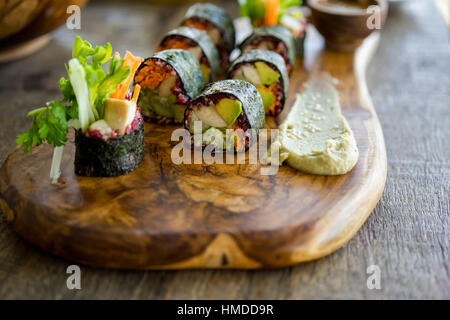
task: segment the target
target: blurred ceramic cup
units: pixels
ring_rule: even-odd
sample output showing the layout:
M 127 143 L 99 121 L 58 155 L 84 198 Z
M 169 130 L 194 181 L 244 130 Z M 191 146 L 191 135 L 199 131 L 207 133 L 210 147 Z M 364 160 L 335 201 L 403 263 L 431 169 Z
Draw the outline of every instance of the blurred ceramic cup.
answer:
M 386 19 L 387 13 L 388 5 L 386 0 L 309 0 L 308 5 L 311 9 L 311 20 L 313 24 L 325 39 L 326 45 L 328 49 L 340 51 L 352 51 L 356 49 L 369 34 L 383 26 Z

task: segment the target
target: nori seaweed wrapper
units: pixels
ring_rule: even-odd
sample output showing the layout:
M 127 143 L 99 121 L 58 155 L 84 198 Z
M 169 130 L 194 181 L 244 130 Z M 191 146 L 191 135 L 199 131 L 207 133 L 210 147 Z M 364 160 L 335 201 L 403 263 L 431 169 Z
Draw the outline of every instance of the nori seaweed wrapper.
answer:
M 236 43 L 235 34 L 235 30 L 233 22 L 230 17 L 223 8 L 210 3 L 196 3 L 189 8 L 185 16 L 183 21 L 192 18 L 198 18 L 203 19 L 209 21 L 219 29 L 221 30 L 223 38 L 225 42 L 228 52 L 231 52 L 234 48 Z
M 245 39 L 238 47 L 242 49 L 249 44 L 256 38 L 266 36 L 273 37 L 282 41 L 286 46 L 288 53 L 288 57 L 292 69 L 295 63 L 296 53 L 295 43 L 290 31 L 287 28 L 280 25 L 276 25 L 272 26 L 268 26 L 256 28 L 254 29 L 252 34 Z
M 224 93 L 233 96 L 241 102 L 243 112 L 249 122 L 250 128 L 255 129 L 257 133 L 264 127 L 265 121 L 265 113 L 262 99 L 258 91 L 254 85 L 247 81 L 235 79 L 231 80 L 224 80 L 208 84 L 200 95 L 196 97 L 196 100 L 203 97 L 220 93 Z
M 274 52 L 269 50 L 254 49 L 243 52 L 238 58 L 234 60 L 228 71 L 228 77 L 230 77 L 232 71 L 236 68 L 241 64 L 250 63 L 254 63 L 260 61 L 264 62 L 268 64 L 279 72 L 281 76 L 284 97 L 283 104 L 286 100 L 288 95 L 289 84 L 289 80 L 284 59 L 278 54 Z
M 179 49 L 168 49 L 156 53 L 148 59 L 156 58 L 164 61 L 170 65 L 177 73 L 182 83 L 184 89 L 187 95 L 191 99 L 195 98 L 201 91 L 205 85 L 203 75 L 198 61 L 192 54 L 185 50 Z M 141 66 L 141 67 L 145 66 L 145 61 Z
M 171 36 L 175 35 L 182 36 L 191 40 L 197 43 L 202 50 L 206 57 L 208 61 L 209 65 L 211 69 L 211 79 L 214 80 L 217 76 L 219 71 L 220 65 L 220 58 L 219 53 L 216 47 L 210 37 L 204 32 L 200 30 L 183 26 L 170 31 L 166 35 L 161 42 L 162 43 Z
M 294 40 L 296 48 L 296 53 L 297 57 L 303 57 L 304 55 L 304 47 L 306 34 L 306 30 L 301 37 L 295 37 Z
M 75 171 L 76 175 L 85 176 L 110 177 L 124 175 L 134 170 L 138 167 L 144 156 L 145 151 L 144 128 L 144 122 L 142 121 L 139 128 L 125 135 L 105 140 L 86 136 L 85 134 L 78 130 L 75 131 L 75 143 L 76 147 L 75 158 Z

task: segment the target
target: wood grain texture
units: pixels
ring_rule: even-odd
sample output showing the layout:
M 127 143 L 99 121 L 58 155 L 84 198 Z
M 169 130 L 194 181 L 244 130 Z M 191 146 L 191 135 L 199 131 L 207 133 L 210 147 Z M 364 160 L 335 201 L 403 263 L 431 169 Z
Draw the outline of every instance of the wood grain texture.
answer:
M 391 7 L 386 26 L 382 33 L 379 47 L 368 69 L 368 86 L 383 128 L 388 156 L 388 180 L 381 201 L 357 234 L 339 250 L 325 258 L 293 267 L 274 270 L 249 270 L 126 271 L 82 267 L 82 290 L 68 290 L 66 286 L 66 268 L 71 262 L 38 250 L 19 237 L 0 214 L 0 298 L 95 299 L 295 299 L 351 299 L 450 298 L 449 255 L 449 196 L 450 151 L 443 142 L 450 135 L 448 105 L 450 80 L 445 72 L 450 66 L 447 28 L 431 1 L 409 1 L 400 7 Z M 0 117 L 0 160 L 4 161 L 14 144 L 14 137 L 30 123 L 23 115 L 33 106 L 40 105 L 59 94 L 54 85 L 64 71 L 65 58 L 70 53 L 74 32 L 60 28 L 55 34 L 49 47 L 22 61 L 0 66 L 0 107 L 9 117 Z M 175 8 L 158 7 L 131 1 L 117 1 L 92 1 L 82 13 L 88 23 L 83 25 L 81 35 L 95 43 L 117 38 L 113 45 L 122 51 L 129 47 L 141 55 L 154 48 L 166 27 L 175 27 L 188 5 Z M 381 290 L 368 290 L 366 268 L 373 264 L 379 265 L 381 272 Z M 126 19 L 120 28 L 113 23 L 119 18 L 131 15 L 136 18 Z M 223 1 L 231 12 L 237 12 L 233 1 Z M 130 31 L 139 27 L 149 31 L 147 36 Z M 307 47 L 319 47 L 323 42 L 313 43 L 307 39 Z
M 365 80 L 365 69 L 378 41 L 377 33 L 362 45 L 357 54 L 310 50 L 304 54 L 310 63 L 307 76 L 299 58 L 291 75 L 288 108 L 292 105 L 297 93 L 303 90 L 304 80 L 326 71 L 340 81 L 339 88 L 343 112 L 354 131 L 360 153 L 358 163 L 349 174 L 338 176 L 321 176 L 304 174 L 283 165 L 275 176 L 260 175 L 260 164 L 208 164 L 176 165 L 171 158 L 173 144 L 170 137 L 177 126 L 150 124 L 146 125 L 146 153 L 140 166 L 128 175 L 112 178 L 79 177 L 74 174 L 74 146 L 72 138 L 65 149 L 61 167 L 65 186 L 50 185 L 48 177 L 52 148 L 46 145 L 36 148 L 31 155 L 24 154 L 19 146 L 8 156 L 0 172 L 0 195 L 13 213 L 11 224 L 14 230 L 30 242 L 50 252 L 82 264 L 105 267 L 135 269 L 156 268 L 160 269 L 197 268 L 258 268 L 287 266 L 323 257 L 339 248 L 353 236 L 377 204 L 385 185 L 386 173 L 386 153 L 381 128 L 367 92 Z

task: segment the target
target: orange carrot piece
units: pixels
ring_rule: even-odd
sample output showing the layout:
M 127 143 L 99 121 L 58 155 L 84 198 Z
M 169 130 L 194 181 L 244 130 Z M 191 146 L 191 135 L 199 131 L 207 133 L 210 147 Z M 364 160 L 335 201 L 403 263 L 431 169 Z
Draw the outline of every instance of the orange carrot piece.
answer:
M 136 84 L 134 87 L 132 98 L 132 102 L 133 101 L 137 102 L 140 93 L 141 87 L 139 84 Z
M 134 75 L 139 66 L 144 59 L 140 57 L 134 56 L 131 52 L 127 51 L 125 55 L 124 60 L 123 68 L 127 67 L 127 65 L 130 69 L 130 72 L 125 81 L 120 84 L 117 88 L 115 92 L 114 92 L 109 96 L 112 98 L 120 99 L 124 99 L 127 93 L 128 89 L 130 85 L 133 80 Z
M 266 0 L 266 4 L 264 20 L 265 25 L 269 25 L 268 26 L 277 24 L 278 18 L 279 4 L 279 0 Z

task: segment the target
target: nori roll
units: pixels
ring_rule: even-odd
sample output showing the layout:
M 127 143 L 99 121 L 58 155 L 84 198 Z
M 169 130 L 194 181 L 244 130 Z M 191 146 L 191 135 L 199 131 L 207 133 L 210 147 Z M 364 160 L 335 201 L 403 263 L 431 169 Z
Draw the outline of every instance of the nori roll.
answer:
M 243 51 L 254 49 L 261 49 L 274 51 L 282 56 L 286 64 L 287 71 L 289 74 L 294 65 L 296 54 L 295 43 L 290 31 L 287 28 L 280 25 L 273 25 L 275 26 L 270 26 L 255 28 L 252 34 L 243 41 L 238 47 Z
M 234 49 L 236 40 L 235 29 L 232 20 L 225 10 L 211 3 L 196 3 L 189 8 L 181 24 L 188 27 L 195 28 L 205 31 L 210 37 L 216 46 L 219 52 L 221 60 L 221 64 L 225 69 L 228 66 L 230 53 Z
M 303 11 L 302 7 L 293 6 L 295 7 L 289 7 L 279 20 L 279 24 L 289 29 L 294 40 L 296 49 L 296 53 L 298 57 L 302 57 L 304 53 L 304 45 L 306 32 L 307 20 Z
M 75 130 L 75 142 L 76 146 L 75 161 L 75 174 L 82 176 L 92 176 L 109 177 L 123 175 L 135 170 L 139 165 L 143 158 L 145 152 L 144 131 L 144 122 L 138 110 L 127 134 L 123 135 L 118 135 L 113 137 L 102 134 L 104 131 L 101 125 L 91 125 L 85 134 L 80 130 Z
M 203 75 L 199 63 L 195 57 L 187 51 L 180 49 L 170 49 L 155 53 L 152 57 L 146 59 L 136 73 L 135 78 L 135 83 L 139 84 L 142 88 L 138 102 L 145 119 L 162 123 L 182 123 L 184 116 L 184 112 L 188 102 L 199 94 L 204 86 Z
M 204 32 L 195 28 L 190 28 L 183 26 L 168 32 L 162 40 L 157 50 L 160 51 L 170 49 L 183 49 L 189 51 L 199 61 L 201 70 L 206 83 L 213 81 L 217 77 L 219 70 L 219 52 L 209 36 Z
M 260 129 L 263 128 L 265 121 L 265 116 L 262 99 L 255 86 L 249 82 L 241 80 L 224 80 L 207 85 L 204 91 L 192 101 L 189 104 L 186 110 L 184 124 L 186 129 L 192 134 L 191 140 L 194 147 L 205 147 L 209 145 L 215 146 L 215 149 L 220 151 L 225 150 L 229 152 L 231 148 L 237 152 L 242 152 L 247 150 L 256 139 Z M 234 129 L 234 135 L 230 137 L 227 133 L 228 129 Z
M 288 94 L 289 82 L 285 63 L 282 57 L 278 54 L 268 50 L 254 49 L 245 52 L 233 62 L 228 72 L 228 78 L 233 79 L 240 79 L 248 81 L 255 85 L 261 95 L 266 113 L 268 115 L 275 116 L 282 112 Z

